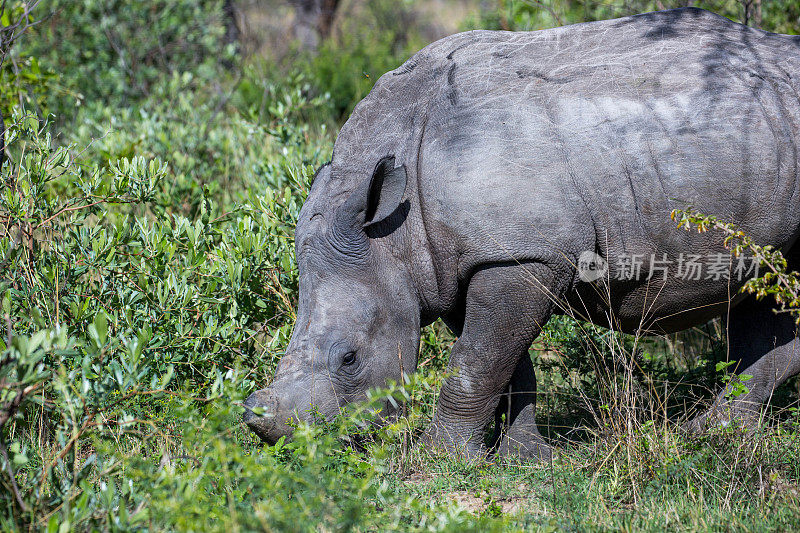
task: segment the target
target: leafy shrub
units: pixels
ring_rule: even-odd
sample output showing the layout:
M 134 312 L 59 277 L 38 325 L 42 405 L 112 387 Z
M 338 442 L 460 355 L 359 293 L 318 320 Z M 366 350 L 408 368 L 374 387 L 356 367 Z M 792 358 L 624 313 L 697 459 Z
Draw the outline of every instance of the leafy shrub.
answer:
M 50 69 L 62 74 L 59 90 L 52 93 L 48 108 L 62 120 L 72 118 L 76 108 L 83 106 L 128 106 L 151 94 L 162 79 L 189 72 L 205 80 L 212 80 L 221 74 L 224 61 L 233 59 L 234 48 L 224 44 L 226 23 L 222 0 L 203 2 L 195 0 L 173 0 L 143 1 L 61 0 L 38 6 L 40 20 L 26 46 L 29 53 Z
M 157 529 L 224 530 L 237 527 L 252 530 L 307 531 L 331 530 L 336 531 L 381 529 L 418 531 L 477 530 L 492 525 L 475 519 L 448 501 L 428 502 L 400 491 L 387 475 L 388 457 L 383 442 L 377 441 L 366 455 L 343 443 L 370 426 L 372 415 L 385 398 L 408 399 L 408 391 L 401 386 L 374 393 L 373 399 L 329 424 L 298 427 L 291 442 L 282 441 L 271 447 L 241 446 L 231 434 L 232 420 L 241 410 L 219 401 L 231 394 L 225 389 L 215 401 L 203 409 L 203 419 L 199 420 L 188 402 L 173 409 L 192 421 L 179 424 L 180 438 L 163 451 L 159 466 L 138 454 L 130 454 L 126 474 L 136 486 L 147 486 L 152 491 L 139 523 Z M 390 430 L 384 437 L 392 439 L 396 431 Z
M 14 325 L 17 331 L 32 331 L 36 326 L 62 324 L 72 332 L 86 332 L 99 313 L 106 315 L 112 332 L 137 332 L 145 328 L 152 332 L 146 354 L 163 372 L 172 361 L 179 361 L 182 375 L 199 380 L 215 366 L 230 362 L 235 354 L 251 353 L 268 317 L 291 312 L 293 279 L 290 232 L 301 203 L 301 196 L 269 190 L 263 195 L 252 195 L 250 203 L 221 214 L 211 199 L 205 198 L 195 220 L 147 208 L 168 172 L 166 165 L 137 158 L 88 168 L 74 163 L 66 148 L 50 148 L 48 136 L 31 128 L 31 120 L 23 120 L 10 128 L 10 149 L 22 158 L 14 168 L 9 166 L 4 195 L 0 196 L 0 212 L 9 223 L 0 243 L 9 254 L 7 268 L 12 274 L 9 288 L 15 307 L 10 314 L 23 322 Z M 306 188 L 307 170 L 294 174 L 295 187 Z M 129 204 L 128 211 L 115 206 Z
M 300 66 L 314 83 L 320 94 L 329 94 L 335 119 L 344 120 L 358 102 L 366 96 L 376 81 L 382 74 L 399 66 L 424 44 L 413 32 L 411 4 L 407 1 L 379 0 L 362 3 L 346 3 L 340 10 L 339 22 L 330 38 L 324 41 L 315 55 L 305 57 Z
M 758 26 L 766 30 L 780 33 L 797 34 L 800 30 L 800 15 L 797 11 L 797 5 L 790 2 L 770 2 L 760 3 L 729 0 L 710 2 L 701 1 L 688 4 L 682 0 L 637 0 L 621 2 L 580 2 L 573 0 L 496 0 L 485 5 L 477 15 L 466 21 L 466 27 L 470 29 L 497 29 L 517 31 L 536 30 L 575 23 L 610 19 L 654 11 L 690 6 L 706 9 L 740 22 Z M 761 14 L 760 22 L 754 16 L 757 4 Z
M 7 1 L 0 5 L 0 116 L 10 117 L 12 108 L 24 105 L 31 109 L 41 110 L 44 105 L 47 93 L 53 89 L 55 75 L 40 65 L 38 58 L 25 49 L 21 49 L 19 41 L 29 27 L 37 23 L 34 13 L 38 2 Z
M 290 169 L 321 165 L 329 151 L 325 130 L 300 122 L 302 115 L 327 105 L 324 99 L 307 99 L 302 89 L 302 80 L 279 86 L 257 87 L 254 91 L 273 96 L 274 101 L 257 116 L 248 116 L 250 111 L 241 114 L 227 106 L 227 96 L 208 95 L 200 80 L 186 73 L 161 84 L 153 95 L 136 107 L 119 109 L 107 108 L 86 116 L 70 135 L 71 141 L 88 147 L 86 156 L 105 162 L 136 156 L 170 161 L 168 172 L 155 194 L 151 208 L 170 213 L 179 213 L 191 218 L 199 216 L 204 197 L 212 200 L 225 212 L 231 211 L 251 194 L 269 190 L 278 191 L 294 183 Z
M 754 295 L 759 299 L 771 296 L 783 310 L 794 314 L 800 324 L 800 280 L 797 273 L 788 269 L 788 263 L 782 252 L 769 245 L 759 245 L 734 224 L 722 221 L 714 216 L 696 212 L 691 208 L 684 210 L 673 210 L 671 217 L 678 222 L 678 228 L 689 230 L 693 229 L 702 233 L 713 229 L 724 234 L 723 245 L 731 250 L 732 256 L 746 255 L 757 261 L 762 273 L 759 277 L 749 279 L 740 290 Z
M 430 453 L 417 443 L 431 415 L 453 337 L 440 322 L 423 330 L 420 373 L 403 386 L 391 385 L 331 423 L 298 427 L 293 441 L 263 446 L 240 423 L 242 399 L 269 379 L 294 323 L 298 277 L 293 255 L 293 229 L 314 168 L 329 156 L 332 126 L 363 96 L 382 72 L 399 64 L 416 47 L 406 4 L 379 2 L 355 7 L 317 57 L 292 67 L 288 76 L 266 61 L 238 65 L 221 42 L 220 3 L 167 0 L 154 3 L 59 3 L 54 15 L 37 28 L 37 40 L 15 50 L 17 65 L 32 72 L 38 56 L 42 79 L 11 85 L 4 104 L 18 109 L 7 116 L 10 163 L 2 167 L 0 202 L 0 529 L 66 530 L 444 530 L 664 528 L 788 527 L 798 518 L 797 417 L 754 437 L 731 429 L 699 439 L 687 437 L 669 417 L 646 412 L 642 405 L 658 405 L 648 373 L 672 378 L 679 369 L 668 366 L 674 350 L 562 318 L 550 322 L 540 342 L 545 388 L 572 394 L 587 405 L 583 439 L 547 465 L 469 465 Z M 30 94 L 27 83 L 59 83 L 58 93 L 35 92 L 21 100 L 61 114 L 55 127 L 19 112 L 19 94 Z M 373 411 L 385 401 L 404 402 L 403 415 L 378 432 L 370 424 Z M 483 508 L 470 515 L 455 504 L 457 492 L 480 493 Z M 503 499 L 513 493 L 538 510 L 514 517 Z M 541 12 L 506 3 L 519 10 L 520 24 L 544 24 Z M 546 413 L 560 407 L 540 402 Z M 568 17 L 583 17 L 573 5 Z M 652 521 L 661 512 L 667 522 Z
M 124 218 L 116 224 L 100 224 L 109 205 L 147 201 L 163 172 L 163 165 L 138 160 L 121 162 L 106 173 L 76 167 L 67 148 L 53 148 L 50 137 L 33 117 L 17 116 L 7 133 L 15 164 L 4 167 L 0 196 L 0 210 L 5 224 L 0 233 L 4 278 L 0 281 L 7 334 L 0 344 L 0 445 L 4 458 L 2 483 L 9 497 L 3 499 L 4 521 L 19 525 L 62 505 L 68 508 L 77 488 L 90 482 L 84 478 L 93 470 L 94 457 L 80 456 L 91 438 L 106 427 L 127 425 L 132 420 L 124 410 L 124 401 L 146 390 L 149 395 L 167 384 L 172 367 L 156 369 L 143 351 L 153 339 L 151 328 L 133 316 L 127 305 L 138 299 L 135 291 L 120 292 L 120 262 L 134 261 L 129 244 L 135 240 Z M 68 182 L 74 193 L 70 198 L 52 194 L 55 182 Z M 11 435 L 11 459 L 6 459 L 5 440 Z M 31 445 L 39 441 L 42 454 L 34 455 Z M 22 469 L 20 476 L 14 476 L 12 468 Z

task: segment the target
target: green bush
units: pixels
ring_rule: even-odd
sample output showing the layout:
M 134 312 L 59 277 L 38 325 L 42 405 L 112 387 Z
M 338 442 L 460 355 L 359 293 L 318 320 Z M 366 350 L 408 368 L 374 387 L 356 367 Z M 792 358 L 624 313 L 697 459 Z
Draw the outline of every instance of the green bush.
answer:
M 252 194 L 248 202 L 222 213 L 211 199 L 205 196 L 195 219 L 151 208 L 161 183 L 170 173 L 166 165 L 138 157 L 91 167 L 74 162 L 67 147 L 53 148 L 46 132 L 37 132 L 32 119 L 21 119 L 9 131 L 9 149 L 18 156 L 15 166 L 9 166 L 0 201 L 0 214 L 8 223 L 0 245 L 6 252 L 10 297 L 14 305 L 10 315 L 18 318 L 14 330 L 25 333 L 41 326 L 64 325 L 70 333 L 85 332 L 100 313 L 106 317 L 111 331 L 129 336 L 145 328 L 150 332 L 146 352 L 150 361 L 162 372 L 171 364 L 178 364 L 182 375 L 200 381 L 216 366 L 230 364 L 234 358 L 255 353 L 262 334 L 275 316 L 292 312 L 296 279 L 293 268 L 291 231 L 302 201 L 310 169 L 291 171 L 292 187 L 266 190 L 263 195 Z
M 339 11 L 345 13 L 331 37 L 322 43 L 315 55 L 300 57 L 299 66 L 314 83 L 319 93 L 329 95 L 336 120 L 345 120 L 356 104 L 367 95 L 374 84 L 382 74 L 399 66 L 424 44 L 414 32 L 412 23 L 412 1 L 378 0 L 364 3 L 344 2 Z
M 466 464 L 427 450 L 419 442 L 432 413 L 454 336 L 439 322 L 423 330 L 419 373 L 402 386 L 392 384 L 330 423 L 298 427 L 293 441 L 265 447 L 241 424 L 242 400 L 269 380 L 294 324 L 298 283 L 293 251 L 293 230 L 314 169 L 330 156 L 334 128 L 384 71 L 397 66 L 417 47 L 410 2 L 345 3 L 346 16 L 317 55 L 279 69 L 268 61 L 236 59 L 223 39 L 222 1 L 96 2 L 41 4 L 35 14 L 55 13 L 14 47 L 16 65 L 5 63 L 0 71 L 9 159 L 0 181 L 0 530 L 357 530 L 453 531 L 665 528 L 787 528 L 798 520 L 797 409 L 773 430 L 745 435 L 733 428 L 699 439 L 686 436 L 668 415 L 648 412 L 658 380 L 684 380 L 687 369 L 714 368 L 716 350 L 705 343 L 685 362 L 674 363 L 674 347 L 614 333 L 563 317 L 549 323 L 537 347 L 544 391 L 561 400 L 539 402 L 543 417 L 562 415 L 567 426 L 582 425 L 581 442 L 569 442 L 552 464 Z M 501 6 L 517 28 L 603 16 L 605 6 L 538 5 L 516 2 Z M 384 400 L 403 404 L 403 416 L 376 430 L 371 419 Z M 21 15 L 21 3 L 11 1 L 4 28 Z M 23 114 L 21 104 L 31 105 L 37 116 Z M 457 501 L 472 501 L 470 514 Z M 791 9 L 780 24 L 792 25 Z
M 224 43 L 226 23 L 222 0 L 203 1 L 193 0 L 169 0 L 147 1 L 60 0 L 38 5 L 39 23 L 26 43 L 26 50 L 50 70 L 61 74 L 60 82 L 49 97 L 48 110 L 62 121 L 74 118 L 77 109 L 87 105 L 121 107 L 132 105 L 151 94 L 165 78 L 189 72 L 205 80 L 212 81 L 224 72 L 224 62 L 233 60 L 235 48 Z
M 40 111 L 41 116 L 48 93 L 54 89 L 56 75 L 40 64 L 38 57 L 32 54 L 20 44 L 20 39 L 25 33 L 26 29 L 39 22 L 34 13 L 37 4 L 19 1 L 8 1 L 0 5 L 0 116 L 8 118 L 12 113 L 12 109 L 23 106 Z
M 318 167 L 325 160 L 331 148 L 324 128 L 302 122 L 303 116 L 325 106 L 326 102 L 323 98 L 310 99 L 305 96 L 302 79 L 276 86 L 257 87 L 253 90 L 273 99 L 264 111 L 252 110 L 239 111 L 228 104 L 228 95 L 221 97 L 208 93 L 201 80 L 188 73 L 167 80 L 146 100 L 131 108 L 104 108 L 96 113 L 88 113 L 70 134 L 71 141 L 88 147 L 86 156 L 105 162 L 136 156 L 169 161 L 168 174 L 155 192 L 152 209 L 196 218 L 201 210 L 204 196 L 214 201 L 224 213 L 230 211 L 253 194 L 280 190 L 293 183 L 292 168 Z
M 536 30 L 576 23 L 610 19 L 654 11 L 685 7 L 689 4 L 683 0 L 637 0 L 622 2 L 590 2 L 571 0 L 496 0 L 484 4 L 478 14 L 467 20 L 465 26 L 470 29 L 499 29 L 517 31 Z M 762 12 L 761 28 L 773 32 L 792 34 L 800 33 L 800 15 L 797 4 L 793 2 L 772 1 L 758 4 Z M 753 2 L 741 2 L 737 0 L 691 2 L 691 6 L 706 9 L 740 22 L 754 25 L 758 22 L 751 17 L 749 21 L 745 19 L 745 4 L 755 11 L 757 3 Z

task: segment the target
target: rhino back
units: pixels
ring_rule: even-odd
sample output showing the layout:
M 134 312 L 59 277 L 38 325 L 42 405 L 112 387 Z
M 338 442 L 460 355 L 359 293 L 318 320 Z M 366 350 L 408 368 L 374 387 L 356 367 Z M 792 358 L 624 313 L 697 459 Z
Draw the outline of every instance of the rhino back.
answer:
M 385 74 L 356 108 L 338 136 L 328 177 L 312 189 L 306 208 L 321 212 L 333 211 L 371 173 L 378 158 L 391 154 L 408 168 L 411 209 L 406 230 L 386 237 L 384 243 L 411 252 L 418 247 L 397 245 L 400 240 L 424 241 L 435 261 L 437 283 L 449 292 L 484 263 L 500 261 L 543 261 L 569 272 L 582 250 L 595 250 L 614 267 L 619 256 L 719 252 L 719 235 L 677 232 L 669 217 L 671 210 L 688 206 L 739 225 L 759 242 L 787 249 L 797 237 L 800 218 L 796 143 L 800 128 L 796 75 L 800 70 L 799 39 L 751 29 L 705 11 L 689 8 L 533 32 L 472 31 L 451 36 L 426 47 L 396 70 Z M 655 312 L 666 317 L 686 308 L 687 299 L 710 309 L 731 291 L 723 283 L 670 281 Z M 628 282 L 612 287 L 616 310 L 644 308 L 650 288 Z M 630 311 L 630 321 L 637 321 L 641 311 Z
M 798 39 L 755 30 L 701 10 L 685 9 L 530 33 L 474 32 L 433 46 L 439 71 L 444 71 L 436 98 L 431 99 L 419 155 L 420 193 L 429 234 L 458 259 L 457 276 L 464 277 L 485 262 L 530 260 L 574 264 L 582 250 L 595 250 L 609 260 L 612 272 L 619 256 L 720 252 L 720 235 L 679 233 L 670 219 L 671 209 L 691 207 L 739 225 L 758 241 L 786 249 L 795 241 L 800 223 L 797 162 L 800 113 L 794 74 L 800 72 Z M 701 305 L 721 300 L 729 288 L 712 282 L 689 285 L 677 280 L 662 295 L 664 315 L 685 307 L 687 293 Z M 640 304 L 647 288 L 628 283 L 616 287 L 618 307 Z

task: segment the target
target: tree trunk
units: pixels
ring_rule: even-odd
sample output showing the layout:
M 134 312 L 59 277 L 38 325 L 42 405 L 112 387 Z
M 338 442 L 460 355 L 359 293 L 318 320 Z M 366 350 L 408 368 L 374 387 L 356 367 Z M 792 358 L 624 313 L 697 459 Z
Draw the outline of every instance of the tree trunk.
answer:
M 223 11 L 225 18 L 226 31 L 225 34 L 225 43 L 235 43 L 239 41 L 241 34 L 241 29 L 239 25 L 239 21 L 240 13 L 238 9 L 234 4 L 233 0 L 225 0 L 223 7 Z
M 321 42 L 330 35 L 333 22 L 340 0 L 289 0 L 295 10 L 295 18 L 293 24 L 293 36 L 300 41 L 303 47 L 308 50 L 316 50 Z
M 761 28 L 762 20 L 761 0 L 741 0 L 744 10 L 744 24 L 750 26 L 757 28 Z

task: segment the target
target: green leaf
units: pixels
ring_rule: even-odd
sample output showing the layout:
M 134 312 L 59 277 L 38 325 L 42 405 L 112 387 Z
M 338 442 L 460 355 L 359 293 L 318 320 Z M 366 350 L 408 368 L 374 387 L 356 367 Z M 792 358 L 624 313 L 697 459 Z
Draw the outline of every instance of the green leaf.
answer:
M 721 372 L 726 370 L 732 365 L 736 362 L 733 361 L 721 361 L 716 364 L 716 370 L 717 372 Z
M 13 462 L 15 466 L 19 467 L 24 465 L 28 463 L 29 459 L 25 453 L 19 453 L 14 455 Z
M 105 312 L 101 311 L 96 315 L 94 322 L 95 329 L 97 333 L 99 343 L 101 346 L 105 344 L 107 339 L 108 329 L 108 321 Z

